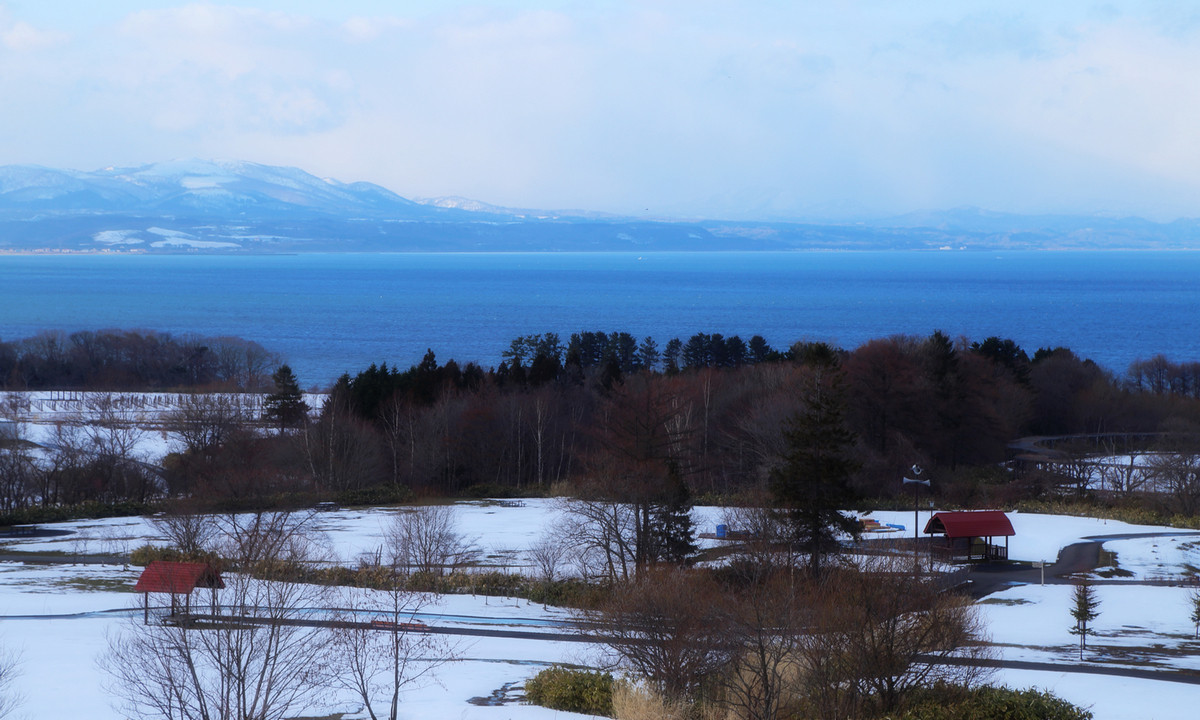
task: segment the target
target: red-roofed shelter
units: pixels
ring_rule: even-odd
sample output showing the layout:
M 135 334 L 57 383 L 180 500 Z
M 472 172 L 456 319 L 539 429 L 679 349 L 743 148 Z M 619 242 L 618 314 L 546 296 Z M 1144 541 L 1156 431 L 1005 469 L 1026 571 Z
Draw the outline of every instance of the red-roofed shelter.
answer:
M 148 623 L 148 598 L 150 593 L 162 593 L 171 595 L 171 616 L 177 612 L 177 596 L 183 595 L 185 612 L 190 610 L 190 595 L 197 588 L 209 588 L 212 592 L 212 603 L 214 614 L 217 602 L 217 590 L 224 588 L 224 583 L 219 573 L 211 563 L 156 561 L 152 561 L 143 572 L 135 585 L 134 592 L 142 592 L 144 596 L 144 618 Z
M 979 511 L 943 512 L 935 513 L 930 519 L 924 529 L 925 534 L 943 534 L 947 540 L 946 546 L 953 555 L 964 550 L 968 561 L 979 560 L 1006 560 L 1008 556 L 1008 537 L 1015 536 L 1015 530 L 1004 512 L 991 510 Z M 1003 548 L 992 543 L 993 538 L 1004 537 L 1005 541 Z

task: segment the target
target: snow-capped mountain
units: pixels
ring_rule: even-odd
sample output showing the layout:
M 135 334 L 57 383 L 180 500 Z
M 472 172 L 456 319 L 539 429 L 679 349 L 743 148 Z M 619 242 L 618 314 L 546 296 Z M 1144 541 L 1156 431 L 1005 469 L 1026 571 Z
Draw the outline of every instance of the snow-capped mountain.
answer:
M 1200 222 L 1191 219 L 1159 224 L 1138 218 L 1010 215 L 970 208 L 843 223 L 646 220 L 585 211 L 550 211 L 501 207 L 461 197 L 409 200 L 375 184 L 322 179 L 302 170 L 237 161 L 179 160 L 86 172 L 30 166 L 0 166 L 0 252 L 94 252 L 599 251 L 854 249 L 955 249 L 1196 248 L 1200 242 Z
M 134 167 L 116 167 L 90 172 L 27 166 L 0 167 L 0 251 L 179 252 L 183 251 L 240 252 L 433 251 L 715 249 L 709 233 L 683 224 L 651 223 L 596 214 L 568 214 L 508 209 L 464 199 L 415 203 L 373 183 L 324 180 L 300 169 L 226 160 L 179 160 Z
M 52 169 L 33 166 L 0 166 L 0 210 L 70 213 L 159 213 L 237 217 L 293 213 L 353 217 L 431 217 L 429 209 L 405 199 L 381 187 L 368 183 L 347 184 L 319 178 L 296 168 L 269 166 L 239 161 L 178 160 L 135 167 L 109 168 L 92 172 Z

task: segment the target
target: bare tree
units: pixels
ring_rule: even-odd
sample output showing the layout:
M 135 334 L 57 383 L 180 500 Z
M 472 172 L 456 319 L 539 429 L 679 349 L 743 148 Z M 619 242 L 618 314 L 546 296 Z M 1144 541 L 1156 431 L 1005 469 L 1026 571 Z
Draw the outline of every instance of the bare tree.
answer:
M 582 575 L 593 578 L 602 578 L 611 582 L 631 580 L 635 573 L 634 527 L 636 523 L 636 509 L 631 505 L 591 499 L 565 499 L 560 502 L 561 517 L 556 532 L 563 544 L 572 548 Z
M 123 701 L 123 711 L 133 717 L 172 720 L 279 720 L 294 716 L 324 698 L 331 672 L 330 631 L 293 622 L 309 607 L 320 604 L 315 586 L 273 578 L 272 569 L 299 561 L 298 553 L 307 547 L 300 524 L 282 512 L 223 519 L 228 551 L 236 553 L 238 572 L 226 573 L 220 614 L 173 624 L 138 624 L 134 621 L 122 632 L 113 636 L 101 665 L 110 677 L 112 692 Z
M 616 658 L 616 664 L 644 678 L 669 700 L 676 701 L 694 696 L 702 680 L 719 672 L 739 651 L 739 639 L 728 631 L 722 602 L 724 595 L 708 576 L 694 571 L 672 568 L 643 573 L 636 582 L 620 586 L 596 613 L 584 614 L 587 618 L 602 625 L 607 645 Z
M 383 435 L 390 455 L 392 482 L 398 486 L 402 477 L 407 478 L 410 483 L 418 476 L 418 459 L 422 454 L 427 456 L 430 451 L 426 444 L 417 442 L 419 438 L 426 436 L 425 429 L 420 426 L 426 419 L 420 408 L 400 396 L 393 396 L 383 406 L 380 412 L 380 419 L 383 430 Z M 423 463 L 421 474 L 429 474 L 428 467 L 431 463 Z
M 946 664 L 942 661 L 952 655 L 977 658 L 990 653 L 980 642 L 985 632 L 977 608 L 966 598 L 944 592 L 933 582 L 912 574 L 904 559 L 883 557 L 864 560 L 859 567 L 807 585 L 805 602 L 816 611 L 812 621 L 818 631 L 807 634 L 804 653 L 811 682 L 826 697 L 844 706 L 823 708 L 821 714 L 844 712 L 847 699 L 854 705 L 869 701 L 884 713 L 895 709 L 908 692 L 940 682 L 970 686 L 988 672 L 969 664 Z
M 441 575 L 445 571 L 465 564 L 478 554 L 478 549 L 458 531 L 455 509 L 448 505 L 429 505 L 403 509 L 394 517 L 385 532 L 388 551 L 395 566 L 402 570 Z
M 529 548 L 528 552 L 529 558 L 538 574 L 539 579 L 548 583 L 554 582 L 558 577 L 562 565 L 567 558 L 570 550 L 567 544 L 553 534 L 547 534 L 542 537 Z
M 87 461 L 87 440 L 81 426 L 72 422 L 59 422 L 54 427 L 48 447 L 47 466 L 42 474 L 39 493 L 42 504 L 71 503 L 84 499 L 77 485 Z
M 770 577 L 773 570 L 786 568 L 790 570 L 799 563 L 798 546 L 789 540 L 788 529 L 779 514 L 770 509 L 764 497 L 761 502 L 745 507 L 728 508 L 724 522 L 731 533 L 735 533 L 739 541 L 731 547 L 736 559 L 757 577 Z
M 251 409 L 242 395 L 234 393 L 190 393 L 181 395 L 178 404 L 164 418 L 165 425 L 176 434 L 185 451 L 193 453 L 208 453 L 224 444 L 232 434 L 245 426 L 251 417 Z
M 213 550 L 218 534 L 218 529 L 212 516 L 204 513 L 192 512 L 178 507 L 152 519 L 152 524 L 168 543 L 185 555 L 195 555 Z
M 158 489 L 144 462 L 144 458 L 137 446 L 147 434 L 140 419 L 125 397 L 114 393 L 88 393 L 83 400 L 91 419 L 84 429 L 91 442 L 90 447 L 92 474 L 103 476 L 101 499 L 129 499 L 144 502 L 157 493 Z
M 23 701 L 22 695 L 14 689 L 15 679 L 20 675 L 19 664 L 20 659 L 19 654 L 6 650 L 0 650 L 0 719 L 12 717 Z
M 1189 517 L 1197 514 L 1200 509 L 1200 456 L 1192 451 L 1179 451 L 1156 453 L 1148 461 L 1146 471 L 1152 484 L 1157 491 L 1163 493 L 1171 499 L 1174 511 Z
M 320 548 L 311 527 L 316 511 L 310 510 L 298 512 L 281 510 L 211 516 L 217 531 L 217 546 L 220 555 L 230 561 L 233 567 L 244 572 L 262 575 L 276 568 L 283 569 L 286 564 L 304 563 L 318 559 Z
M 1141 489 L 1146 483 L 1146 469 L 1138 464 L 1138 454 L 1134 453 L 1120 462 L 1104 462 L 1096 464 L 1100 480 L 1100 487 L 1104 490 L 1121 495 L 1129 495 Z
M 112 393 L 88 393 L 83 400 L 91 419 L 86 429 L 92 441 L 95 453 L 110 455 L 124 459 L 141 459 L 136 457 L 136 446 L 145 437 L 146 431 L 136 414 L 124 401 L 122 396 Z
M 8 393 L 0 402 L 0 511 L 7 512 L 26 506 L 35 492 L 36 478 L 39 472 L 39 467 L 30 450 L 33 446 L 28 436 L 26 411 L 20 397 L 14 393 Z
M 760 576 L 750 578 L 746 588 L 739 593 L 728 620 L 729 629 L 739 641 L 740 649 L 727 669 L 720 676 L 725 693 L 723 702 L 745 720 L 774 720 L 780 717 L 785 704 L 800 694 L 802 634 L 806 618 L 805 607 L 792 582 L 792 574 L 767 568 Z
M 280 365 L 282 361 L 278 355 L 267 350 L 257 343 L 234 337 L 220 337 L 210 339 L 208 343 L 210 351 L 214 357 L 218 376 L 226 382 L 234 384 L 238 389 L 249 391 L 259 390 L 268 386 L 272 369 Z
M 438 667 L 455 659 L 457 649 L 442 636 L 425 633 L 416 615 L 432 601 L 429 595 L 408 591 L 394 568 L 381 568 L 388 573 L 387 589 L 380 591 L 349 590 L 343 602 L 342 625 L 335 633 L 334 645 L 336 664 L 333 680 L 335 685 L 358 695 L 371 719 L 397 720 L 402 693 L 432 679 Z M 379 698 L 386 699 L 386 712 L 376 711 Z
M 124 703 L 124 711 L 135 717 L 171 720 L 278 720 L 294 716 L 322 697 L 328 678 L 328 631 L 321 629 L 288 624 L 308 603 L 300 584 L 255 581 L 244 575 L 226 575 L 226 598 L 232 595 L 231 616 L 214 620 L 206 627 L 161 624 L 139 625 L 134 622 L 112 639 L 102 665 L 112 679 L 112 690 Z
M 309 422 L 296 435 L 313 482 L 320 488 L 340 491 L 372 484 L 385 475 L 382 458 L 374 433 L 369 424 L 354 415 L 350 410 L 345 398 L 336 392 L 327 401 L 320 415 L 315 421 Z
M 1052 465 L 1050 472 L 1052 480 L 1059 488 L 1070 490 L 1076 498 L 1082 498 L 1091 490 L 1099 475 L 1097 464 L 1094 458 L 1079 451 L 1072 454 L 1065 459 Z

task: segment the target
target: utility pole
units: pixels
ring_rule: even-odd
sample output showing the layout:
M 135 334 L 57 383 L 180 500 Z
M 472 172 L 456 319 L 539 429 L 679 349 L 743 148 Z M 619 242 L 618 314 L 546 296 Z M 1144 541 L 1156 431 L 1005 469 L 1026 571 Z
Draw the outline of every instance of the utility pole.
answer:
M 911 471 L 916 478 L 902 477 L 902 485 L 912 485 L 914 493 L 914 573 L 919 573 L 919 507 L 918 500 L 920 487 L 924 486 L 928 491 L 931 487 L 929 479 L 919 479 L 923 472 L 923 468 L 916 464 L 911 467 Z

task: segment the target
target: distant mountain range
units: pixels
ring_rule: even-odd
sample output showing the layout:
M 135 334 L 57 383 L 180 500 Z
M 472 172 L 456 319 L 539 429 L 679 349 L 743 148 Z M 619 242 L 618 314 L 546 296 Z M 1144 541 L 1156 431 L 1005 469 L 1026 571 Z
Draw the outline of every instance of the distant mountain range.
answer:
M 29 166 L 0 166 L 0 252 L 65 251 L 158 252 L 566 251 L 765 250 L 822 249 L 1176 249 L 1200 247 L 1200 223 L 1191 219 L 1159 224 L 1139 218 L 1012 215 L 970 208 L 911 214 L 856 223 L 748 222 L 708 220 L 641 219 L 582 211 L 550 211 L 499 207 L 464 198 L 407 199 L 369 182 L 344 183 L 321 179 L 299 169 L 233 161 L 186 160 L 85 172 Z

